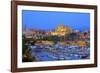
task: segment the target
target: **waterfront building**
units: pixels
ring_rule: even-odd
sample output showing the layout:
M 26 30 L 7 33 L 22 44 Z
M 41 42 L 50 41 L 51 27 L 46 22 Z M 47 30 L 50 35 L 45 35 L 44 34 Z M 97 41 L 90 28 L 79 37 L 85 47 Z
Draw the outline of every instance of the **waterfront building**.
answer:
M 71 33 L 72 31 L 73 30 L 69 27 L 65 26 L 61 24 L 62 25 L 59 25 L 56 29 L 56 30 L 51 32 L 51 35 L 64 36 Z

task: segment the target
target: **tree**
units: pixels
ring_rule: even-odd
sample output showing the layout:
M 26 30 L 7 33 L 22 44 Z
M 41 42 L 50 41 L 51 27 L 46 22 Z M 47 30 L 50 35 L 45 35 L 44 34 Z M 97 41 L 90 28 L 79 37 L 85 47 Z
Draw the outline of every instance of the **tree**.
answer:
M 36 60 L 36 59 L 33 55 L 32 57 L 31 50 L 28 48 L 29 40 L 27 40 L 23 35 L 22 42 L 22 57 L 23 55 L 22 60 L 24 62 L 31 62 Z
M 68 35 L 66 35 L 66 40 L 71 40 L 72 41 L 78 38 L 78 35 L 75 33 L 71 33 Z

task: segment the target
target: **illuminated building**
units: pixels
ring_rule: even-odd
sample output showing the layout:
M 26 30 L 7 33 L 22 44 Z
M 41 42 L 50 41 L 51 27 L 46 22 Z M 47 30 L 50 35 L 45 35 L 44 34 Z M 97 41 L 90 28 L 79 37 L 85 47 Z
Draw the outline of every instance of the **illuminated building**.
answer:
M 72 29 L 68 27 L 63 25 L 59 25 L 56 29 L 56 30 L 51 32 L 51 35 L 64 36 L 71 33 L 72 31 Z

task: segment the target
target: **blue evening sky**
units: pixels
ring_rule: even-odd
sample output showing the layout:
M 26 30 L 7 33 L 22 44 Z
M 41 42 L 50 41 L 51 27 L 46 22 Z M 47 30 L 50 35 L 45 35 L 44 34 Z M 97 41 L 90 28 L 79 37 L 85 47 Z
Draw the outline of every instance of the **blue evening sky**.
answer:
M 90 14 L 89 13 L 85 13 L 73 12 L 61 12 L 47 11 L 41 11 L 27 10 L 23 10 L 22 13 L 22 27 L 24 28 L 26 25 L 26 28 L 40 29 L 43 30 L 52 30 L 56 28 L 59 24 L 64 24 L 62 25 L 68 26 L 75 30 L 81 30 L 79 31 L 88 30 L 90 29 Z

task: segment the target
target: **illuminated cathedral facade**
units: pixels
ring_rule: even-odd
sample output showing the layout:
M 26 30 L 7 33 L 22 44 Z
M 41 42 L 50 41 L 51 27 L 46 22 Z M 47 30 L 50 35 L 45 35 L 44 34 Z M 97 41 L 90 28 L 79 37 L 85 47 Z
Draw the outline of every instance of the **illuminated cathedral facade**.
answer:
M 71 33 L 72 31 L 72 29 L 68 27 L 61 24 L 56 28 L 56 30 L 51 32 L 51 35 L 64 36 Z

